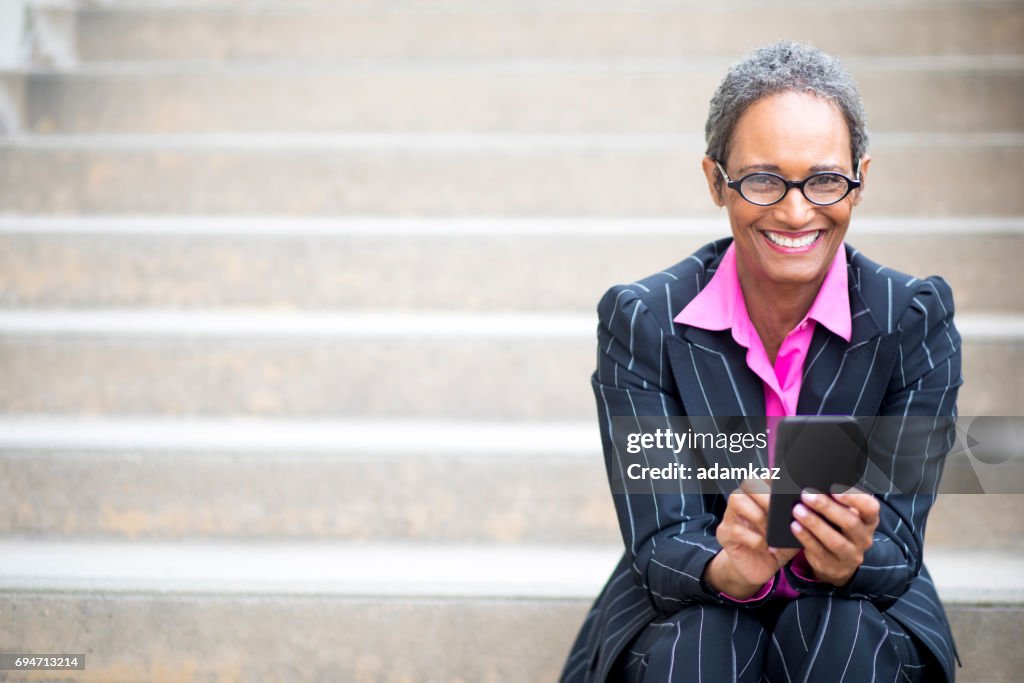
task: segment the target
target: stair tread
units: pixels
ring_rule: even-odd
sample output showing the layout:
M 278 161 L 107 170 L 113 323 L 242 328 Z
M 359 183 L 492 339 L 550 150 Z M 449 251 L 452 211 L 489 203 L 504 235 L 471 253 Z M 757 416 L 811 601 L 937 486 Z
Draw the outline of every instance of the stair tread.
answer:
M 0 541 L 0 591 L 36 590 L 122 592 L 166 592 L 293 595 L 322 594 L 353 596 L 555 599 L 581 599 L 595 596 L 615 565 L 622 549 L 612 546 L 518 546 L 297 543 L 122 542 L 54 541 L 16 539 Z M 990 604 L 1024 606 L 1024 553 L 936 551 L 927 553 L 926 562 L 943 599 L 951 603 Z M 977 585 L 978 570 L 984 567 L 985 585 Z
M 75 308 L 19 309 L 0 309 L 0 335 L 81 334 L 112 336 L 129 335 L 157 336 L 260 335 L 294 337 L 330 337 L 364 339 L 380 337 L 406 339 L 413 328 L 419 337 L 460 339 L 524 338 L 593 340 L 596 321 L 595 315 L 570 312 L 539 313 L 503 312 L 397 311 L 393 310 L 361 311 L 306 311 L 242 308 L 184 310 L 147 308 Z M 1016 341 L 1024 340 L 1024 314 L 1008 312 L 958 313 L 956 320 L 958 330 L 966 339 Z
M 71 418 L 43 415 L 0 415 L 0 449 L 39 448 L 213 450 L 224 449 L 258 452 L 353 452 L 369 449 L 377 453 L 416 454 L 437 450 L 451 455 L 502 456 L 509 455 L 528 456 L 532 453 L 591 456 L 600 449 L 599 435 L 592 421 L 557 421 L 545 422 L 414 419 L 381 420 L 331 419 L 188 418 L 183 420 L 160 418 Z
M 78 215 L 51 216 L 0 213 L 0 234 L 33 234 L 214 235 L 244 236 L 249 235 L 299 236 L 332 235 L 387 237 L 428 236 L 551 236 L 556 235 L 587 236 L 718 235 L 727 227 L 722 217 L 696 218 L 685 216 L 657 218 L 642 217 L 610 218 L 571 217 L 521 218 L 493 216 L 465 217 L 413 217 L 350 216 L 328 217 L 278 216 L 158 215 L 126 216 Z M 919 236 L 930 239 L 938 235 L 1024 235 L 1024 217 L 979 216 L 962 217 L 857 217 L 856 225 L 857 234 L 880 236 Z

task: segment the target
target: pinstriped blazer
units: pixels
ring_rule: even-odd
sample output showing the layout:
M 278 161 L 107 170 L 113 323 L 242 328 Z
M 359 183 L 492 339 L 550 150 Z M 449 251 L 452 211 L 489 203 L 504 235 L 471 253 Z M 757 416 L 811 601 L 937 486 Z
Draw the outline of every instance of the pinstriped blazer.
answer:
M 762 381 L 746 365 L 746 350 L 734 342 L 729 331 L 711 331 L 672 322 L 672 318 L 708 283 L 732 237 L 708 244 L 682 262 L 633 284 L 613 286 L 599 302 L 598 360 L 592 383 L 596 398 L 606 467 L 612 468 L 612 419 L 616 416 L 708 416 L 765 415 Z M 961 384 L 961 339 L 953 323 L 953 301 L 950 287 L 938 276 L 921 280 L 882 267 L 845 245 L 853 331 L 849 343 L 817 324 L 809 350 L 797 410 L 798 414 L 955 416 L 958 389 Z M 626 551 L 590 610 L 572 647 L 562 674 L 562 682 L 603 682 L 624 646 L 650 622 L 692 604 L 722 604 L 726 602 L 700 580 L 705 566 L 721 548 L 714 535 L 725 508 L 726 495 L 613 494 Z M 900 494 L 880 496 L 880 520 L 872 545 L 851 581 L 841 588 L 803 580 L 787 570 L 787 578 L 800 592 L 869 599 L 922 641 L 952 681 L 956 651 L 947 618 L 922 559 L 924 527 L 933 496 Z M 939 464 L 954 443 L 951 429 L 927 442 Z

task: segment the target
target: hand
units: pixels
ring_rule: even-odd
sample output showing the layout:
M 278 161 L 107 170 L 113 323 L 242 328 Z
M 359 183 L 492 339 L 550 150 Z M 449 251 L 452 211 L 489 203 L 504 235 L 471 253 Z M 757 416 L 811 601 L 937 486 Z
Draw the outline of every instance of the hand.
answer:
M 756 480 L 747 480 L 728 497 L 726 510 L 716 532 L 716 537 L 723 550 L 708 564 L 705 573 L 705 581 L 721 592 L 738 599 L 744 599 L 753 595 L 783 566 L 797 553 L 798 549 L 770 549 L 766 541 L 767 515 L 769 503 L 769 495 L 763 482 Z
M 802 503 L 794 507 L 795 520 L 791 526 L 793 533 L 804 546 L 805 556 L 814 573 L 816 579 L 838 586 L 846 585 L 863 562 L 864 555 L 873 543 L 873 535 L 879 521 L 879 503 L 877 498 L 852 488 L 850 492 L 832 495 L 804 492 L 801 497 Z M 832 527 L 828 522 L 834 524 L 838 529 Z

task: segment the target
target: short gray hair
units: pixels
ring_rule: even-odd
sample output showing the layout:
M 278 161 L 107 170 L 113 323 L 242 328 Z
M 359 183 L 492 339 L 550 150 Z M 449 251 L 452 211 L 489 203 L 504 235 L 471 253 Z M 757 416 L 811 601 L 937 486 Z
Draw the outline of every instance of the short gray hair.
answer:
M 780 41 L 755 50 L 732 65 L 711 99 L 705 130 L 707 155 L 725 164 L 735 125 L 747 108 L 764 97 L 788 91 L 806 92 L 831 102 L 840 110 L 849 128 L 852 160 L 854 164 L 866 153 L 868 145 L 864 106 L 855 82 L 836 58 L 814 47 L 792 41 Z

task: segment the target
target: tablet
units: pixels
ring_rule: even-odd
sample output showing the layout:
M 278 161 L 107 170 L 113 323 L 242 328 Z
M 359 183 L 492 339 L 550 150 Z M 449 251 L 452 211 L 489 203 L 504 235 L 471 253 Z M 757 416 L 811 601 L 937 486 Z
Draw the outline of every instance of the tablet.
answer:
M 772 483 L 767 530 L 768 546 L 780 548 L 798 548 L 802 545 L 790 530 L 793 508 L 799 501 L 801 490 L 809 489 L 827 493 L 839 487 L 845 489 L 856 486 L 863 478 L 867 462 L 867 440 L 861 426 L 855 418 L 847 416 L 790 416 L 782 419 L 777 427 L 775 447 L 775 464 L 780 467 L 779 479 Z

